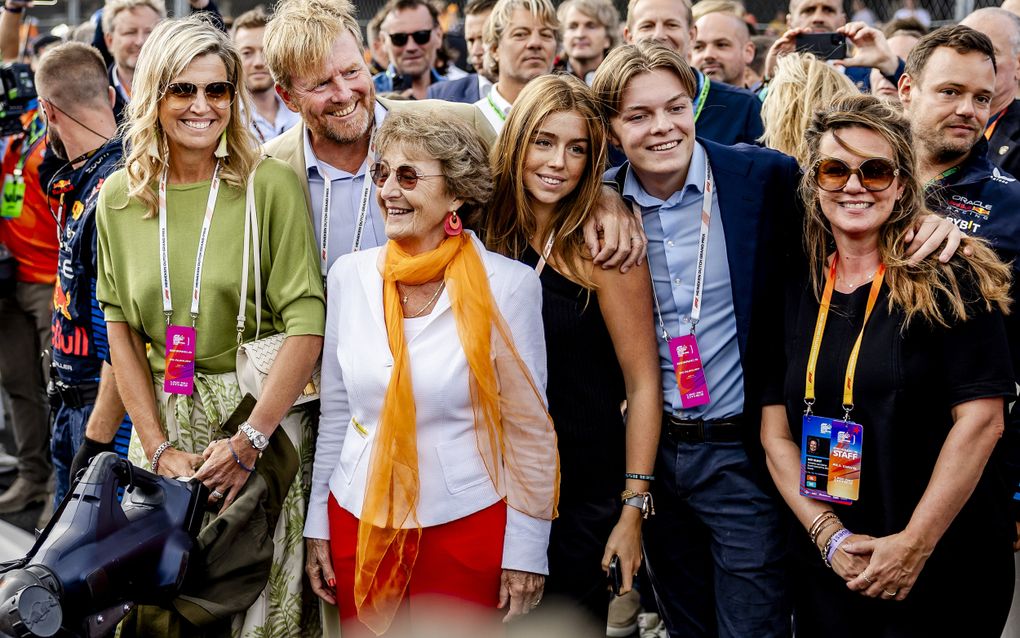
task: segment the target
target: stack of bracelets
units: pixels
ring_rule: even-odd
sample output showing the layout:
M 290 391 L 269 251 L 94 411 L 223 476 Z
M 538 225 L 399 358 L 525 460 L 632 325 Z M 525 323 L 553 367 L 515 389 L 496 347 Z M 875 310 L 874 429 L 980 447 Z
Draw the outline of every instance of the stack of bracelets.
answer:
M 818 548 L 821 556 L 827 567 L 832 568 L 831 561 L 838 547 L 852 534 L 842 523 L 836 514 L 830 510 L 826 510 L 815 518 L 808 530 L 811 542 Z M 822 533 L 831 527 L 837 527 L 836 531 L 830 535 L 823 546 L 818 546 L 818 540 L 822 537 Z

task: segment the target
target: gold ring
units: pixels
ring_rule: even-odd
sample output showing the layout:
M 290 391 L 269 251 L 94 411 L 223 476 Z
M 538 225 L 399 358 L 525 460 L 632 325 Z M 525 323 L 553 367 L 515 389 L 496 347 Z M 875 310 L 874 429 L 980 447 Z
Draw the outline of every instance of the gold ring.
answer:
M 894 597 L 898 595 L 899 591 L 898 589 L 892 592 L 886 591 L 888 590 L 882 589 L 883 593 L 891 597 Z
M 875 581 L 871 578 L 864 574 L 862 574 L 862 576 L 866 582 L 868 582 L 870 584 L 874 584 Z

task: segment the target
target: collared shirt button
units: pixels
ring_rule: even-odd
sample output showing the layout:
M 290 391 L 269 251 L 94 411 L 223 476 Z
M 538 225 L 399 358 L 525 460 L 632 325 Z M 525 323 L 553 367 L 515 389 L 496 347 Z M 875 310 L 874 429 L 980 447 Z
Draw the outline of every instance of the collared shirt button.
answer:
M 674 247 L 674 242 L 671 240 L 667 240 L 667 246 L 672 247 Z
M 679 287 L 680 285 L 681 287 L 681 279 L 679 278 L 675 278 L 673 282 L 675 286 Z

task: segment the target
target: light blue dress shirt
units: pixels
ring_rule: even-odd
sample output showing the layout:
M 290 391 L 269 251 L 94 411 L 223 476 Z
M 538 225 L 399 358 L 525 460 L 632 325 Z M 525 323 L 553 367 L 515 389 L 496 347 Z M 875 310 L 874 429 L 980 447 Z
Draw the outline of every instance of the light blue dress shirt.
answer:
M 647 193 L 631 169 L 627 171 L 623 192 L 624 199 L 639 206 L 648 240 L 648 260 L 653 282 L 653 291 L 660 307 L 665 328 L 671 339 L 690 332 L 689 315 L 692 307 L 707 155 L 703 147 L 696 142 L 687 178 L 682 188 L 664 201 Z M 696 328 L 697 342 L 705 369 L 710 400 L 708 404 L 689 409 L 683 409 L 668 345 L 663 339 L 656 315 L 656 324 L 665 409 L 684 419 L 719 419 L 743 413 L 743 379 L 724 231 L 718 208 L 718 199 L 713 191 L 712 208 L 701 315 Z
M 319 160 L 314 153 L 306 130 L 304 142 L 305 161 L 311 198 L 312 220 L 318 254 L 323 197 L 325 179 L 329 179 L 331 184 L 330 218 L 330 228 L 327 252 L 327 269 L 342 255 L 351 253 L 363 187 L 368 175 L 368 169 L 374 158 L 369 156 L 354 175 Z M 360 248 L 367 249 L 382 245 L 386 242 L 384 222 L 378 205 L 374 185 L 371 192 Z M 380 126 L 388 111 L 377 102 L 375 106 L 375 126 Z
M 290 110 L 279 95 L 274 95 L 277 108 L 273 123 L 264 118 L 257 109 L 252 109 L 252 131 L 260 142 L 264 144 L 290 129 L 301 121 L 301 115 Z

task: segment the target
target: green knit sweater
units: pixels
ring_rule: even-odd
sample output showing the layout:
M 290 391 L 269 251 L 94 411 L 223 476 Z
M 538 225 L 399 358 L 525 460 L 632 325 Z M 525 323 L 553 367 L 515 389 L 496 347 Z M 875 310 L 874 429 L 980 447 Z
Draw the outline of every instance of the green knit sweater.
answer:
M 265 159 L 256 170 L 255 188 L 261 249 L 262 315 L 260 338 L 284 331 L 288 335 L 323 335 L 325 314 L 323 290 L 310 223 L 301 186 L 289 165 L 273 159 Z M 126 172 L 119 169 L 103 183 L 97 206 L 98 250 L 97 296 L 108 322 L 125 322 L 150 345 L 149 364 L 154 374 L 164 372 L 166 327 L 161 298 L 158 216 L 147 217 L 140 201 L 128 198 Z M 211 374 L 234 371 L 236 355 L 236 318 L 239 304 L 245 211 L 244 191 L 221 182 L 203 266 L 197 334 L 196 371 Z M 197 248 L 211 181 L 167 187 L 168 252 L 174 325 L 190 325 L 191 294 Z M 249 278 L 245 342 L 255 338 L 254 279 Z

